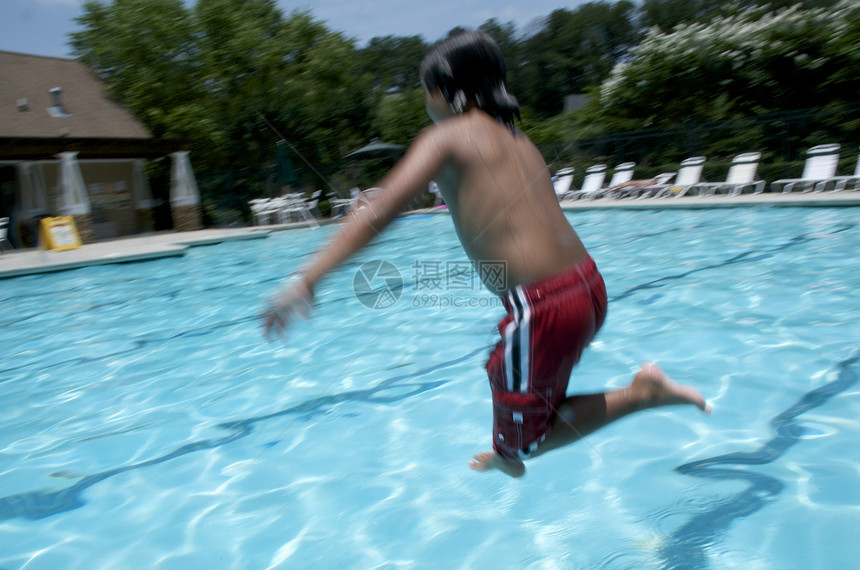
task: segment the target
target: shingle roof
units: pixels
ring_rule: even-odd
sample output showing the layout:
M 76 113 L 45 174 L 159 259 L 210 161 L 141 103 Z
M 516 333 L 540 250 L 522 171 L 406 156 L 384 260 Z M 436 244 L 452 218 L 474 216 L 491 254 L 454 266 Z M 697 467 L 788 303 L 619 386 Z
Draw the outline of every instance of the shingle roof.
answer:
M 152 135 L 146 128 L 129 110 L 105 95 L 105 85 L 90 67 L 75 60 L 15 53 L 0 50 L 0 137 L 48 137 L 151 139 Z M 71 116 L 53 117 L 48 109 L 54 105 L 50 90 L 56 87 L 62 88 L 62 105 Z M 18 102 L 26 98 L 28 110 L 19 110 Z

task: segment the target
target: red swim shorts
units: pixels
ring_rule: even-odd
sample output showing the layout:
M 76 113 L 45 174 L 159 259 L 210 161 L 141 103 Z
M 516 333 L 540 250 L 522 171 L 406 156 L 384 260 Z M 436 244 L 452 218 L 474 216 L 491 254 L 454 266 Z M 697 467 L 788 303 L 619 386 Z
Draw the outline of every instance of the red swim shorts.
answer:
M 578 264 L 559 274 L 534 284 L 517 286 L 501 297 L 508 313 L 498 324 L 501 339 L 491 353 L 487 368 L 492 393 L 494 422 L 493 441 L 495 452 L 507 459 L 521 459 L 529 456 L 549 433 L 558 405 L 564 400 L 572 369 L 603 323 L 606 315 L 607 303 L 605 284 L 593 260 L 589 256 Z

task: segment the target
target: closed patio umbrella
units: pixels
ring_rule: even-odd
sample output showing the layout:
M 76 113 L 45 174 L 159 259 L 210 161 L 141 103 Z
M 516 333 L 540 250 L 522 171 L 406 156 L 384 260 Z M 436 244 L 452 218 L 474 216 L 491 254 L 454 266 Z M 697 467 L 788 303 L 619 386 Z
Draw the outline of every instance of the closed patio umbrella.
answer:
M 276 157 L 277 179 L 278 184 L 282 186 L 287 185 L 294 185 L 298 180 L 294 166 L 290 157 L 286 142 L 282 140 L 276 144 Z

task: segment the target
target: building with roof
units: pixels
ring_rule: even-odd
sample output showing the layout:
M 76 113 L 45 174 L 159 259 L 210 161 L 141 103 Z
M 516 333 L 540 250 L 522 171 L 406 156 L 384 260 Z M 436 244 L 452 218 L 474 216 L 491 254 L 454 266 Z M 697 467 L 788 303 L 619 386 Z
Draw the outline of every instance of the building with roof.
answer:
M 83 242 L 152 231 L 154 202 L 145 171 L 145 160 L 170 156 L 172 160 L 170 199 L 174 230 L 200 229 L 199 198 L 187 151 L 175 142 L 156 140 L 144 125 L 124 105 L 105 95 L 106 86 L 91 68 L 76 60 L 0 51 L 0 217 L 12 217 L 12 231 L 22 245 L 34 245 L 37 220 L 44 216 L 73 215 Z

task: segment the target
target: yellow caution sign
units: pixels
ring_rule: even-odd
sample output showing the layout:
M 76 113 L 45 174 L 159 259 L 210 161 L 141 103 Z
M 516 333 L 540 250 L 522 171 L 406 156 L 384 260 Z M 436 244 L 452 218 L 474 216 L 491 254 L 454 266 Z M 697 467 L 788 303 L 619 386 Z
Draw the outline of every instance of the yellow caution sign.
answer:
M 72 216 L 63 216 L 61 217 L 53 217 L 43 218 L 40 222 L 40 240 L 44 249 L 58 251 L 78 248 L 82 243 Z

